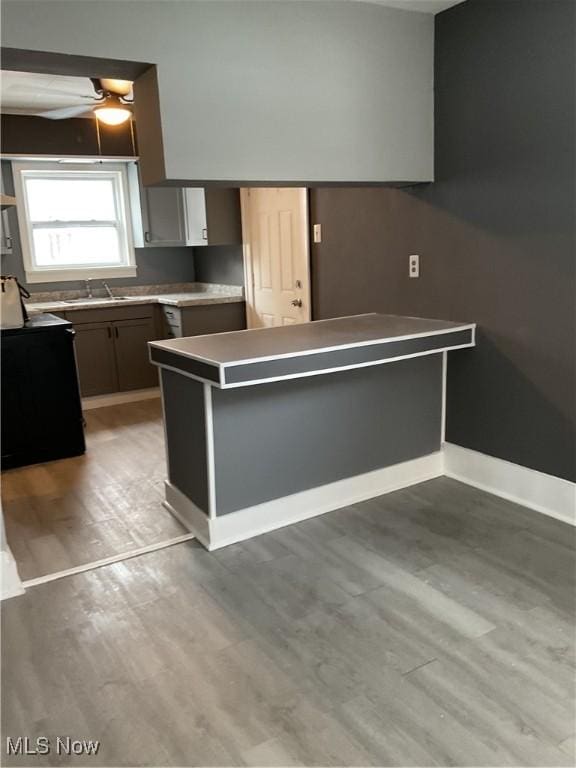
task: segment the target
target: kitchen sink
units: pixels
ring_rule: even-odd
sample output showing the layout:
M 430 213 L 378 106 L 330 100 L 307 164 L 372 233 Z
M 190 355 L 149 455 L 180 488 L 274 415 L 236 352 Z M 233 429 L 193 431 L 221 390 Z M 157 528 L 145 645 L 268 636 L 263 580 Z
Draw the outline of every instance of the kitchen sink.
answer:
M 85 297 L 66 300 L 62 303 L 68 304 L 83 303 L 109 303 L 119 301 L 129 300 L 131 297 L 123 296 L 118 296 L 113 298 L 105 297 Z

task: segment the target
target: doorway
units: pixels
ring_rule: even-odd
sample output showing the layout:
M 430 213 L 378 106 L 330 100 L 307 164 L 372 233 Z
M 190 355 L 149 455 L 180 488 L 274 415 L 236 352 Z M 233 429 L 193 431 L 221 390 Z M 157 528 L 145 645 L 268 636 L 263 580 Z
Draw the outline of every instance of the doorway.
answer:
M 248 328 L 283 326 L 311 321 L 310 264 L 308 214 L 308 192 L 306 188 L 246 188 L 241 190 L 241 196 L 247 319 Z

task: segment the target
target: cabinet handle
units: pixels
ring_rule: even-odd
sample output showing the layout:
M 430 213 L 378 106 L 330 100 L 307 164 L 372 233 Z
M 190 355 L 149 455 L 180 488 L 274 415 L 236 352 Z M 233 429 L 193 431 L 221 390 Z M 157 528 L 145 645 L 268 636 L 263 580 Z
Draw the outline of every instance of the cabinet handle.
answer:
M 119 330 L 117 326 L 114 327 L 115 337 L 118 338 L 119 338 Z
M 108 326 L 107 329 L 107 334 L 109 339 L 113 338 L 112 337 L 112 330 L 110 326 Z
M 150 243 L 151 241 L 151 234 L 149 231 L 145 231 L 144 234 L 144 239 L 146 243 Z
M 11 250 L 13 246 L 13 242 L 12 237 L 8 236 L 5 238 L 6 248 L 10 250 Z
M 207 228 L 203 228 L 202 231 L 202 239 L 204 240 L 208 240 Z

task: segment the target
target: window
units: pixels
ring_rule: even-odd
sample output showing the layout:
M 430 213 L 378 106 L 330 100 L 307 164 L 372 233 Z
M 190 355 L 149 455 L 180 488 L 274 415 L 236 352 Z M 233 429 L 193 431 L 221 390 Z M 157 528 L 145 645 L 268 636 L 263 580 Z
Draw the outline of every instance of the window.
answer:
M 30 164 L 14 163 L 13 167 L 25 270 L 28 282 L 46 282 L 98 278 L 135 276 L 136 269 L 130 232 L 131 226 L 128 211 L 128 189 L 125 167 L 106 163 L 91 167 L 79 164 L 69 165 L 41 163 Z

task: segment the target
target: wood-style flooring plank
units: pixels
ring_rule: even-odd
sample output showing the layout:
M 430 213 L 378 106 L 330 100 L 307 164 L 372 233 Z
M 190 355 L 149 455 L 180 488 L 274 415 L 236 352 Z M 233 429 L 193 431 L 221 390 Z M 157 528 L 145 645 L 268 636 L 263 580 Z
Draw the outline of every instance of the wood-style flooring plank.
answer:
M 63 735 L 101 740 L 99 758 L 3 757 L 5 765 L 322 766 L 509 766 L 574 765 L 574 622 L 568 599 L 574 597 L 572 531 L 542 517 L 450 480 L 439 479 L 210 553 L 193 541 L 34 588 L 2 604 L 2 726 L 4 735 Z M 110 496 L 94 480 L 114 470 L 107 460 L 89 473 L 82 503 L 90 512 L 86 528 L 109 522 L 122 513 L 129 520 L 138 487 L 115 474 Z M 98 415 L 97 443 L 103 449 L 141 423 L 144 406 L 126 423 L 118 413 Z M 50 499 L 26 511 L 27 486 L 20 477 L 11 487 L 12 503 L 24 503 L 20 524 L 22 531 L 49 512 Z M 75 474 L 67 470 L 53 481 L 51 493 L 65 491 Z M 68 524 L 73 503 L 58 514 L 58 525 Z M 150 494 L 156 498 L 160 485 L 156 477 L 150 480 Z
M 86 412 L 86 452 L 84 456 L 11 470 L 2 474 L 2 497 L 8 542 L 14 555 L 21 579 L 29 580 L 171 539 L 185 532 L 181 524 L 163 508 L 162 482 L 166 474 L 160 400 L 150 400 L 93 410 Z

